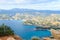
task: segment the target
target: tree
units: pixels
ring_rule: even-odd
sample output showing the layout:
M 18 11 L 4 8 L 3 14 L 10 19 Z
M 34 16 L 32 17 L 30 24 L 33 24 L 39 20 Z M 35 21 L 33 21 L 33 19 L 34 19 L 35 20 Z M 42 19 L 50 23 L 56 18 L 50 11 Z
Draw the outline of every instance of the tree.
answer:
M 14 35 L 14 31 L 8 26 L 4 24 L 3 23 L 0 27 L 0 36 L 3 36 Z

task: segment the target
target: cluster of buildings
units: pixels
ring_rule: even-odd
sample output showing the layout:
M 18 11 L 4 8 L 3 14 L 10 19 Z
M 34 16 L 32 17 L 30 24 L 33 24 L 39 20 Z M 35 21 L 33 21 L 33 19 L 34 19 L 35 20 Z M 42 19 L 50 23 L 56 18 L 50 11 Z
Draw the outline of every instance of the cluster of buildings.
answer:
M 16 14 L 12 16 L 7 14 L 0 14 L 0 20 L 20 20 L 32 18 L 30 17 L 33 15 L 25 14 L 16 13 Z
M 24 23 L 30 25 L 28 24 L 35 25 L 45 27 L 53 27 L 51 26 L 56 27 L 60 27 L 60 14 L 52 14 L 45 17 L 37 16 L 32 17 L 32 19 L 29 19 L 24 22 Z
M 24 20 L 24 24 L 33 25 L 39 26 L 48 27 L 53 26 L 60 27 L 60 14 L 53 14 L 43 17 L 39 15 L 26 14 L 24 14 L 16 13 L 16 14 L 12 16 L 5 14 L 0 14 L 0 20 Z

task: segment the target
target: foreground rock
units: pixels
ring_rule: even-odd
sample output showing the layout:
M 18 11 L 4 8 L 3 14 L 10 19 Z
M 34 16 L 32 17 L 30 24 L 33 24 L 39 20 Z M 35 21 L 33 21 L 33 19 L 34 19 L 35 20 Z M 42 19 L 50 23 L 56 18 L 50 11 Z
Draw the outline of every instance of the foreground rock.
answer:
M 4 36 L 0 37 L 0 40 L 21 40 L 23 39 L 16 35 L 14 36 Z

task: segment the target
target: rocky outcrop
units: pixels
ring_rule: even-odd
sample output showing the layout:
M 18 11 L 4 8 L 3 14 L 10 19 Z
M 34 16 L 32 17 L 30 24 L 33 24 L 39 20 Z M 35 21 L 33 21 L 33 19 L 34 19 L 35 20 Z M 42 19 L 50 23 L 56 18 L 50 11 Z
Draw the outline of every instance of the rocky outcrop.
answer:
M 22 38 L 16 35 L 14 37 L 15 40 L 22 40 Z
M 54 39 L 59 40 L 60 40 L 60 31 L 58 30 L 52 29 L 50 30 L 52 35 L 54 38 Z
M 4 36 L 0 37 L 0 40 L 21 40 L 23 39 L 16 35 L 13 36 Z

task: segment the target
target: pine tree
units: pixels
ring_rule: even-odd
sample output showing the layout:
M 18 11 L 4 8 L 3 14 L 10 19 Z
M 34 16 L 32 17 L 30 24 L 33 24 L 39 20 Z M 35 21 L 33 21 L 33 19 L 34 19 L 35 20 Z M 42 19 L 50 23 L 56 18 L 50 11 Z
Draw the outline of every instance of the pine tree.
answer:
M 10 35 L 14 35 L 14 31 L 8 26 L 4 24 L 3 23 L 0 27 L 0 36 L 5 36 L 8 35 L 6 36 Z

